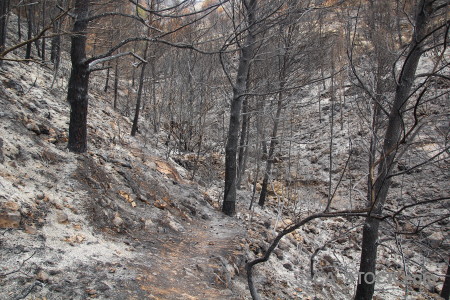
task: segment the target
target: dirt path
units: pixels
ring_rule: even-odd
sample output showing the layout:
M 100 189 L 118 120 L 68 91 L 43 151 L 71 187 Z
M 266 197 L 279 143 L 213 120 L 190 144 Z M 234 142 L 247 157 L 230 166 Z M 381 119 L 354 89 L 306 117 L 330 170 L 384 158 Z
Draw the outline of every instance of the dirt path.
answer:
M 202 222 L 196 222 L 186 226 L 186 231 L 179 234 L 167 233 L 156 236 L 150 236 L 138 241 L 142 246 L 143 252 L 138 261 L 130 262 L 127 267 L 136 273 L 136 281 L 127 283 L 122 292 L 126 294 L 126 299 L 244 299 L 230 291 L 230 277 L 239 271 L 237 265 L 243 256 L 239 248 L 239 242 L 244 235 L 244 230 L 232 219 L 217 213 L 209 220 Z

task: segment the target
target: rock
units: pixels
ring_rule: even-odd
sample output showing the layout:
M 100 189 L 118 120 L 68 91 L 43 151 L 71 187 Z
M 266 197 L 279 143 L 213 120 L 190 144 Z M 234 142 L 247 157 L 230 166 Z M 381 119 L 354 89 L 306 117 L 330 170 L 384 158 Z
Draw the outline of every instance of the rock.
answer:
M 28 130 L 33 132 L 37 134 L 38 135 L 42 134 L 41 133 L 41 132 L 38 125 L 33 121 L 29 122 L 26 126 L 26 127 Z
M 37 230 L 35 226 L 33 225 L 29 225 L 25 224 L 24 227 L 25 231 L 27 234 L 31 234 L 33 235 L 37 233 Z
M 4 82 L 5 87 L 7 88 L 16 90 L 16 94 L 20 96 L 20 95 L 24 95 L 24 90 L 22 86 L 19 83 L 12 79 L 7 80 L 9 81 Z
M 318 234 L 318 232 L 317 228 L 313 225 L 311 225 L 307 226 L 309 225 L 305 226 L 304 227 L 305 232 L 308 232 L 314 234 Z
M 21 219 L 21 215 L 19 211 L 12 211 L 6 210 L 8 211 L 0 211 L 0 228 L 4 229 L 5 228 L 19 228 Z
M 293 271 L 293 267 L 292 264 L 288 263 L 284 263 L 286 264 L 283 264 L 283 267 L 290 271 Z
M 95 289 L 89 288 L 84 291 L 91 297 L 96 297 L 97 293 L 97 291 Z
M 161 224 L 166 227 L 167 227 L 176 232 L 184 232 L 185 230 L 185 229 L 181 224 L 176 221 L 169 215 L 167 215 L 167 216 L 162 219 L 164 220 L 161 220 Z
M 105 292 L 111 289 L 111 288 L 108 284 L 104 282 L 101 282 L 97 285 L 96 290 L 98 290 L 98 291 L 103 293 Z
M 273 251 L 275 252 L 274 253 L 279 260 L 283 260 L 284 258 L 284 254 L 282 250 L 278 249 L 277 249 Z
M 38 124 L 38 127 L 41 134 L 49 135 L 50 133 L 50 128 L 47 126 L 43 124 Z
M 43 282 L 48 282 L 49 278 L 49 277 L 48 273 L 42 270 L 41 270 L 37 273 L 36 278 L 36 280 Z
M 123 225 L 124 221 L 117 213 L 112 222 L 116 227 L 121 227 L 119 226 Z
M 335 260 L 329 255 L 327 254 L 326 253 L 323 257 L 324 260 L 328 263 L 332 265 L 336 264 L 335 263 Z
M 164 209 L 167 208 L 167 203 L 162 200 L 158 200 L 160 199 L 156 200 L 154 203 L 154 206 L 160 209 Z
M 442 244 L 445 239 L 444 235 L 440 232 L 436 231 L 437 232 L 433 232 L 427 239 L 429 244 L 432 248 L 437 248 Z
M 4 207 L 11 211 L 19 211 L 20 207 L 17 203 L 12 201 L 9 201 L 4 204 Z
M 405 249 L 403 252 L 403 253 L 405 257 L 410 259 L 414 257 L 415 253 L 416 252 L 410 249 Z
M 340 238 L 336 240 L 337 243 L 343 245 L 341 244 L 345 244 L 348 240 L 348 238 L 344 237 Z
M 36 194 L 36 198 L 39 200 L 43 200 L 45 198 L 45 194 L 41 191 Z
M 67 214 L 61 211 L 58 211 L 57 214 L 57 222 L 61 224 L 64 224 L 69 222 Z
M 148 219 L 144 221 L 144 228 L 148 230 L 153 228 L 155 227 L 155 223 L 150 219 Z

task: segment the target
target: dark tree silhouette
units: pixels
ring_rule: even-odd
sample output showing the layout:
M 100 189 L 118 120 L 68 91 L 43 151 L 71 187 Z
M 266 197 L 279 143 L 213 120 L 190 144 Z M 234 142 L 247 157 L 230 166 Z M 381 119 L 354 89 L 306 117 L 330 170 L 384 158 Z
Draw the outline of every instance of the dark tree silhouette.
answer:
M 88 103 L 89 65 L 86 61 L 86 52 L 87 30 L 88 22 L 87 20 L 89 9 L 90 0 L 77 0 L 75 3 L 75 21 L 73 27 L 71 41 L 71 54 L 72 68 L 68 86 L 68 101 L 71 107 L 69 130 L 69 134 L 68 149 L 73 152 L 80 153 L 87 151 L 87 123 Z
M 239 65 L 236 77 L 236 81 L 233 87 L 233 98 L 231 102 L 229 125 L 226 147 L 225 166 L 225 179 L 224 198 L 222 210 L 226 215 L 233 215 L 235 212 L 236 197 L 237 181 L 237 165 L 236 158 L 238 147 L 239 138 L 240 118 L 242 103 L 244 95 L 246 91 L 248 74 L 253 54 L 255 39 L 254 28 L 257 0 L 244 1 L 248 25 L 247 34 L 246 39 L 240 51 Z
M 7 25 L 6 21 L 7 19 L 7 15 L 9 8 L 9 0 L 4 0 L 0 2 L 0 53 L 2 53 L 5 49 L 6 45 Z M 0 59 L 0 67 L 2 63 Z
M 380 219 L 371 215 L 381 215 L 387 197 L 392 178 L 391 176 L 397 153 L 398 148 L 401 142 L 403 130 L 403 119 L 407 103 L 411 96 L 411 92 L 414 82 L 417 68 L 420 59 L 425 50 L 425 40 L 433 30 L 429 31 L 427 26 L 434 11 L 433 4 L 437 1 L 429 0 L 418 0 L 416 7 L 416 15 L 414 25 L 414 30 L 409 48 L 399 76 L 394 99 L 389 116 L 388 125 L 385 133 L 382 153 L 379 159 L 378 170 L 378 174 L 370 195 L 371 214 L 367 217 L 363 230 L 363 234 L 360 267 L 359 270 L 362 278 L 371 278 L 368 274 L 372 275 L 376 273 L 376 262 L 379 232 Z M 375 280 L 361 280 L 358 282 L 355 300 L 367 300 L 372 299 L 375 287 Z

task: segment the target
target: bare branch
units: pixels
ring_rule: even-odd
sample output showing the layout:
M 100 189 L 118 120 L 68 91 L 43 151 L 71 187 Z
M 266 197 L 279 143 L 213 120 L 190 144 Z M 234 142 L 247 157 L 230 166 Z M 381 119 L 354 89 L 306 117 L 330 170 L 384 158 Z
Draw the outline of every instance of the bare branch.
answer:
M 256 259 L 247 263 L 246 267 L 248 284 L 253 300 L 259 300 L 261 299 L 254 285 L 252 270 L 255 265 L 265 262 L 268 260 L 271 254 L 275 249 L 282 238 L 286 235 L 298 229 L 309 222 L 315 219 L 356 216 L 357 217 L 367 217 L 369 210 L 365 209 L 366 210 L 340 211 L 330 212 L 313 214 L 293 224 L 288 226 L 278 234 L 262 257 Z M 378 216 L 372 215 L 370 217 L 376 217 Z
M 119 58 L 123 56 L 130 55 L 136 58 L 142 62 L 143 63 L 147 63 L 147 61 L 139 56 L 133 52 L 129 51 L 130 52 L 125 52 L 119 53 L 115 55 L 109 56 L 99 59 L 95 60 L 90 63 L 89 64 L 89 70 L 90 72 L 95 71 L 98 69 L 93 69 L 93 66 L 98 65 L 96 64 L 102 63 L 113 60 Z
M 43 29 L 34 37 L 30 39 L 23 42 L 17 44 L 7 49 L 0 53 L 0 60 L 4 60 L 4 57 L 9 53 L 15 50 L 24 46 L 32 43 L 42 38 L 48 30 L 52 29 L 55 22 L 59 20 L 69 13 L 68 12 L 67 10 L 56 17 L 48 26 Z M 59 34 L 54 34 L 56 35 L 50 35 L 47 37 L 51 37 Z

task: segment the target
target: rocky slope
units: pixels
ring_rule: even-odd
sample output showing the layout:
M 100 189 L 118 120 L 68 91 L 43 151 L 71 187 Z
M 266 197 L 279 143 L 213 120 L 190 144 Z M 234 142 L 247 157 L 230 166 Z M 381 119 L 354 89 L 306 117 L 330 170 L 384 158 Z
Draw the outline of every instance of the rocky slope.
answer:
M 52 89 L 53 72 L 46 66 L 5 62 L 0 74 L 0 299 L 249 299 L 244 270 L 245 262 L 262 254 L 280 229 L 322 208 L 326 199 L 328 168 L 328 139 L 323 133 L 328 125 L 311 121 L 318 118 L 316 105 L 302 113 L 304 122 L 299 125 L 304 133 L 297 148 L 299 164 L 294 181 L 298 192 L 295 203 L 282 197 L 289 184 L 278 182 L 271 186 L 267 209 L 255 207 L 250 211 L 252 173 L 246 185 L 250 188 L 239 191 L 238 214 L 232 218 L 223 216 L 218 209 L 222 191 L 223 156 L 219 153 L 211 153 L 202 158 L 195 182 L 190 180 L 192 155 L 168 156 L 164 145 L 164 132 L 154 136 L 145 131 L 145 125 L 138 137 L 130 137 L 131 121 L 112 109 L 110 98 L 98 88 L 103 79 L 99 74 L 93 77 L 90 91 L 89 134 L 89 152 L 78 156 L 66 150 L 69 107 L 65 99 L 65 83 L 69 68 L 64 65 Z M 312 222 L 283 239 L 267 263 L 256 267 L 255 276 L 258 288 L 265 299 L 350 299 L 354 291 L 359 257 L 362 220 L 354 218 L 339 218 Z M 431 282 L 409 282 L 402 280 L 404 261 L 413 262 L 410 272 L 442 275 L 445 271 L 445 255 L 448 251 L 448 220 L 441 220 L 437 225 L 410 239 L 402 238 L 407 246 L 399 256 L 398 240 L 388 238 L 380 249 L 380 269 L 396 275 L 395 279 L 378 286 L 378 299 L 398 299 L 406 296 L 415 299 L 438 299 L 437 293 L 442 285 L 442 276 Z M 404 197 L 424 196 L 419 191 L 405 195 L 402 189 L 409 190 L 422 177 L 436 176 L 430 186 L 436 195 L 448 196 L 448 176 L 423 167 L 420 173 L 406 174 L 402 182 L 394 182 L 393 195 L 400 195 L 389 200 L 388 207 L 397 207 Z M 349 151 L 364 152 L 357 139 L 365 134 L 351 121 L 342 130 L 336 124 L 335 170 L 333 177 L 337 182 Z M 336 207 L 352 207 L 347 194 L 364 176 L 365 160 L 356 154 L 349 165 L 354 175 L 345 177 L 337 194 Z M 414 213 L 418 218 L 429 210 L 433 213 L 449 207 L 436 206 L 417 209 Z M 340 108 L 350 117 L 354 103 L 350 99 L 346 107 Z M 392 235 L 392 228 L 387 225 L 382 229 L 386 236 Z M 314 261 L 315 279 L 311 278 L 310 261 Z M 353 202 L 365 197 L 354 192 Z M 355 142 L 352 150 L 348 144 L 349 135 Z M 402 228 L 411 228 L 415 223 L 405 222 Z M 432 140 L 420 147 L 433 147 Z M 281 163 L 275 167 L 282 170 L 286 167 Z M 326 120 L 330 116 L 325 112 L 322 117 Z M 327 282 L 328 273 L 334 276 Z

